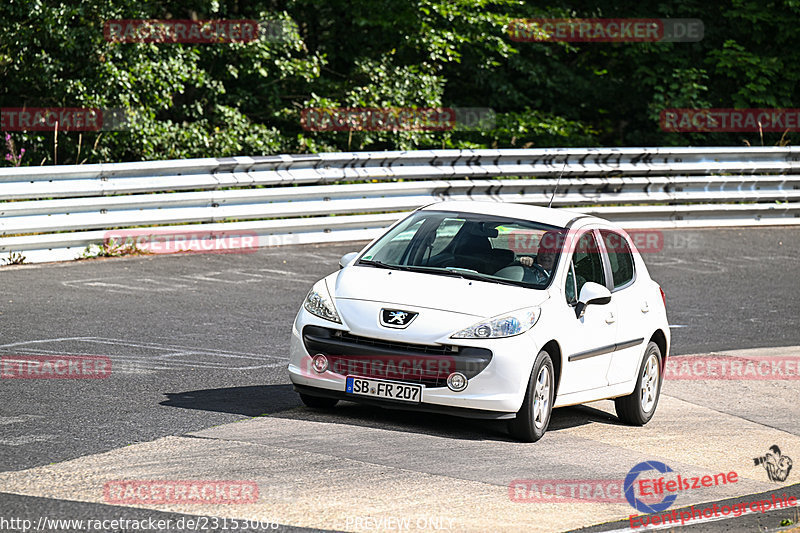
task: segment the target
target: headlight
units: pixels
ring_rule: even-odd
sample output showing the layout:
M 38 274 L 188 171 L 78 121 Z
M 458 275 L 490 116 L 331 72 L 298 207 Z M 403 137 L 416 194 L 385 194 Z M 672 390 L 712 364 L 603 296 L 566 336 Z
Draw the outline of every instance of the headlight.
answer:
M 308 293 L 304 302 L 303 307 L 309 312 L 321 318 L 338 323 L 342 323 L 331 298 L 324 279 L 317 282 Z
M 477 323 L 452 335 L 451 338 L 462 338 L 466 339 L 487 338 L 498 338 L 514 336 L 521 334 L 529 330 L 537 321 L 540 315 L 540 308 L 535 307 L 518 310 L 510 314 Z

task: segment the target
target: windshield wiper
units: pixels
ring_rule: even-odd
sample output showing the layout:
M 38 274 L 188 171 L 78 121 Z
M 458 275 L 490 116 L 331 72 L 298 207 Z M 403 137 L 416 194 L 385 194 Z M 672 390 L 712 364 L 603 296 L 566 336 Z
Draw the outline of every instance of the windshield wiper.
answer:
M 357 264 L 364 264 L 381 268 L 422 273 L 429 273 L 453 276 L 460 276 L 460 273 L 436 267 L 398 265 L 390 264 L 375 260 L 362 260 Z
M 407 269 L 414 271 L 460 277 L 464 279 L 491 282 L 519 287 L 524 285 L 513 281 L 482 274 L 474 270 L 457 267 L 443 267 L 445 268 L 435 267 L 412 266 Z
M 439 267 L 419 266 L 410 266 L 406 268 L 411 272 L 429 273 L 443 275 L 447 276 L 462 277 L 460 272 L 450 270 Z
M 409 268 L 404 266 L 388 264 L 380 261 L 374 260 L 365 260 L 361 259 L 363 260 L 359 260 L 358 265 L 363 264 L 371 266 L 375 266 L 381 268 L 396 270 L 409 270 Z
M 514 281 L 473 272 L 458 270 L 451 270 L 449 271 L 459 275 L 465 279 L 489 282 L 520 287 L 526 286 L 519 282 Z

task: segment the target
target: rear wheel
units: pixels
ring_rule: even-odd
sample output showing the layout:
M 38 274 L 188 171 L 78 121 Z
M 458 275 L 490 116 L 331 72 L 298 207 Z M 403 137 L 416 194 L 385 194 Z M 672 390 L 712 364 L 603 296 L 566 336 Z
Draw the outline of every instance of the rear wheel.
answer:
M 508 428 L 511 435 L 518 440 L 525 442 L 535 442 L 542 438 L 548 427 L 551 415 L 554 395 L 554 373 L 552 360 L 548 352 L 542 350 L 538 354 L 531 374 L 523 403 L 515 418 L 509 421 Z
M 619 418 L 627 424 L 640 426 L 646 424 L 654 414 L 659 400 L 662 381 L 661 368 L 662 355 L 658 346 L 655 342 L 649 342 L 639 373 L 637 383 L 633 393 L 627 396 L 615 399 L 615 408 Z
M 325 409 L 334 407 L 338 402 L 338 400 L 334 398 L 330 398 L 313 396 L 301 393 L 300 396 L 302 402 L 307 406 L 312 408 Z

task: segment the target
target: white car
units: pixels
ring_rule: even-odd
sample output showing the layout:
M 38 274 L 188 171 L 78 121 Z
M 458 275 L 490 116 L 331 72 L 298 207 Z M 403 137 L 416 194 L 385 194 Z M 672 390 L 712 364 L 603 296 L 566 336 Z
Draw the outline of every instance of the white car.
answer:
M 420 208 L 401 220 L 359 252 L 344 255 L 339 270 L 317 282 L 309 292 L 293 324 L 289 376 L 307 407 L 331 408 L 340 400 L 479 418 L 507 419 L 512 436 L 531 443 L 545 434 L 553 408 L 614 398 L 619 419 L 638 426 L 649 422 L 657 407 L 670 340 L 663 290 L 651 278 L 629 235 L 616 225 L 602 219 L 565 210 L 507 203 L 446 201 Z

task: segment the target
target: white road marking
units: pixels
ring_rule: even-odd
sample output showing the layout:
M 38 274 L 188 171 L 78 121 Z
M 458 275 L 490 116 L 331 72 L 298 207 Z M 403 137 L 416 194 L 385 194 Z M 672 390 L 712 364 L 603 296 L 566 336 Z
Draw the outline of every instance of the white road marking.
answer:
M 55 435 L 46 435 L 24 435 L 16 437 L 4 438 L 0 439 L 0 445 L 11 446 L 23 446 L 39 442 L 47 442 L 56 439 Z
M 31 420 L 41 418 L 45 418 L 41 415 L 29 415 L 25 415 L 11 416 L 0 416 L 0 425 L 6 425 L 24 422 Z
M 191 286 L 187 284 L 179 284 L 180 278 L 165 278 L 161 279 L 145 278 L 137 278 L 136 281 L 141 282 L 146 282 L 158 286 L 166 287 L 172 290 L 183 288 L 188 288 Z
M 139 285 L 127 285 L 119 283 L 112 283 L 100 281 L 88 281 L 82 284 L 83 287 L 101 288 L 111 292 L 119 292 L 128 293 L 132 291 L 154 292 L 168 290 L 178 290 L 176 289 L 166 289 L 163 287 L 153 287 L 151 288 Z M 62 282 L 67 286 L 71 286 L 74 288 L 78 288 L 71 285 L 67 282 Z
M 305 283 L 315 281 L 319 276 L 304 274 L 298 274 L 289 270 L 266 268 L 261 268 L 250 271 L 246 269 L 232 269 L 216 271 L 211 271 L 160 278 L 137 278 L 132 280 L 126 277 L 116 276 L 61 281 L 64 286 L 72 288 L 90 288 L 104 290 L 108 292 L 153 292 L 183 290 L 191 289 L 200 283 L 220 283 L 237 285 L 248 283 L 257 283 L 261 281 L 283 281 L 290 279 L 296 282 Z
M 43 342 L 52 342 L 69 341 L 80 340 L 93 339 L 93 337 L 61 337 L 55 338 L 31 341 L 24 341 L 4 344 L 0 345 L 0 348 L 11 348 L 19 346 L 27 345 L 32 343 Z
M 117 370 L 116 364 L 119 364 L 121 373 L 146 373 L 153 370 L 164 370 L 190 368 L 198 368 L 228 370 L 253 370 L 280 367 L 286 365 L 288 357 L 245 352 L 237 352 L 164 344 L 92 337 L 73 337 L 69 338 L 41 339 L 0 345 L 0 352 L 15 352 L 8 355 L 27 354 L 55 355 L 68 356 L 76 355 L 85 356 L 107 356 L 112 358 L 112 373 Z M 118 348 L 143 348 L 150 351 L 150 354 L 115 353 L 102 349 L 103 345 Z M 60 348 L 54 345 L 63 342 L 77 342 L 88 343 L 93 349 Z
M 219 279 L 212 276 L 214 276 L 222 274 L 222 272 L 210 272 L 206 273 L 201 273 L 182 276 L 188 279 L 195 280 L 219 283 L 237 284 L 258 282 L 258 280 L 252 279 L 240 279 L 236 280 L 230 279 Z
M 297 275 L 293 272 L 284 270 L 276 269 L 262 268 L 258 270 L 261 272 L 266 272 L 279 274 L 287 276 L 292 276 Z

